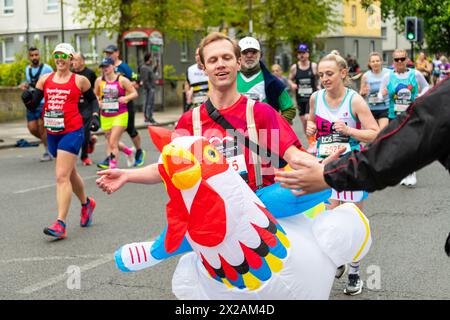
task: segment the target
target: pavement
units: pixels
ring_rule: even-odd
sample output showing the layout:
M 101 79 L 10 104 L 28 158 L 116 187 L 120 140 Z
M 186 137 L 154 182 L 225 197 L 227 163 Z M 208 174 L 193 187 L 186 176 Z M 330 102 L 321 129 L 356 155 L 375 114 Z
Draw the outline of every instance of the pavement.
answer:
M 30 143 L 40 142 L 40 140 L 30 134 L 27 128 L 27 123 L 25 118 L 22 120 L 12 121 L 4 123 L 0 123 L 0 149 L 11 148 L 16 147 L 16 142 L 21 139 L 25 139 Z M 167 107 L 163 110 L 154 112 L 154 118 L 157 122 L 159 126 L 173 125 L 177 122 L 183 111 L 181 106 L 177 107 L 173 106 L 171 107 Z M 146 127 L 150 124 L 144 122 L 144 116 L 142 112 L 137 112 L 135 118 L 135 124 L 137 129 L 141 129 Z M 101 129 L 95 134 L 100 135 L 104 135 L 103 131 Z

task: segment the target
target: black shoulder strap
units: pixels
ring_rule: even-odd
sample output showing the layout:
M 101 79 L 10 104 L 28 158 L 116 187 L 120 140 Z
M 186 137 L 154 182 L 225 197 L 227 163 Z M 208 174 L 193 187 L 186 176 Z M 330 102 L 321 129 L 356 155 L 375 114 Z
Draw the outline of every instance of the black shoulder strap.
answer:
M 228 131 L 232 131 L 234 136 L 237 137 L 238 141 L 243 144 L 249 149 L 253 152 L 260 156 L 264 157 L 265 159 L 270 161 L 273 165 L 277 164 L 276 166 L 280 168 L 286 166 L 287 162 L 277 154 L 272 153 L 270 149 L 266 149 L 256 144 L 243 134 L 227 121 L 219 111 L 215 108 L 210 99 L 208 99 L 205 104 L 208 114 L 212 119 L 226 130 Z
M 30 85 L 34 88 L 36 85 L 43 68 L 44 64 L 42 62 L 39 67 L 37 72 L 33 77 L 32 72 L 32 67 L 30 66 L 28 70 L 29 71 Z

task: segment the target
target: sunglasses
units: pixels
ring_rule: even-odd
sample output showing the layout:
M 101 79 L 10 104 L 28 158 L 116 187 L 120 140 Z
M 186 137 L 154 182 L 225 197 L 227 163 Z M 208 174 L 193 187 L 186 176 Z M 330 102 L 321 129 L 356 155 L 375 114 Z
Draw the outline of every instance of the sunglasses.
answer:
M 54 55 L 54 59 L 60 59 L 58 58 L 67 59 L 69 58 L 69 55 L 65 53 L 55 53 Z
M 406 61 L 406 57 L 402 57 L 400 58 L 394 58 L 395 63 L 396 62 L 401 62 L 399 61 L 403 62 Z

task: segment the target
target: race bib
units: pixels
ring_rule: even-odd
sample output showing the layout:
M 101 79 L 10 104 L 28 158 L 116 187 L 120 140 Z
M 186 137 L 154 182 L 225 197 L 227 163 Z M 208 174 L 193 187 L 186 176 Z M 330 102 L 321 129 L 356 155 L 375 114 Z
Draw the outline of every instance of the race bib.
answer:
M 253 92 L 248 92 L 244 94 L 247 98 L 257 101 L 262 101 L 260 94 Z
M 242 148 L 238 144 L 236 140 L 225 140 L 221 143 L 214 144 L 215 148 L 223 155 L 227 162 L 235 171 L 239 173 L 242 178 L 247 182 L 249 181 L 248 176 L 248 170 L 246 165 L 245 158 Z
M 298 94 L 301 96 L 309 96 L 313 93 L 313 89 L 310 87 L 299 87 L 298 90 Z
M 196 92 L 193 94 L 192 101 L 193 105 L 194 103 L 194 107 L 198 107 L 199 106 L 205 102 L 207 101 L 208 97 L 206 93 L 207 92 Z
M 319 143 L 318 153 L 318 157 L 326 157 L 332 154 L 337 151 L 342 147 L 345 147 L 346 149 L 345 153 L 352 150 L 351 149 L 348 136 L 343 136 L 339 134 L 331 134 L 319 137 L 318 141 Z
M 396 113 L 400 113 L 404 112 L 408 109 L 409 105 L 409 102 L 399 101 L 396 100 L 394 106 L 394 110 Z
M 102 110 L 107 113 L 114 113 L 119 111 L 119 102 L 117 101 L 105 101 L 104 99 L 103 103 Z
M 368 99 L 368 103 L 371 104 L 383 104 L 384 102 L 383 100 L 378 98 L 378 94 L 374 93 L 376 94 L 373 94 L 369 95 Z
M 46 110 L 44 114 L 44 127 L 51 132 L 59 132 L 63 131 L 65 127 L 64 124 L 64 112 L 61 110 Z

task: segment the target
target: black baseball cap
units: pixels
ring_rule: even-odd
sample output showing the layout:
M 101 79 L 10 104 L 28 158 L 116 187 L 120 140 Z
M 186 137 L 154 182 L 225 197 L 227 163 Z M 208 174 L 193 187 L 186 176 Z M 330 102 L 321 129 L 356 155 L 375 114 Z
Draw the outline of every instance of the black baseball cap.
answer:
M 116 45 L 112 44 L 110 45 L 108 45 L 104 50 L 104 52 L 111 53 L 118 51 L 118 47 Z

